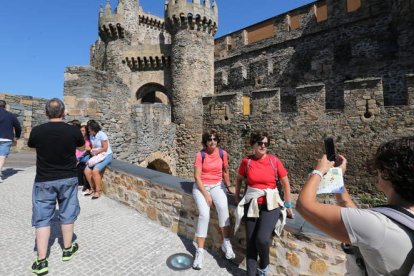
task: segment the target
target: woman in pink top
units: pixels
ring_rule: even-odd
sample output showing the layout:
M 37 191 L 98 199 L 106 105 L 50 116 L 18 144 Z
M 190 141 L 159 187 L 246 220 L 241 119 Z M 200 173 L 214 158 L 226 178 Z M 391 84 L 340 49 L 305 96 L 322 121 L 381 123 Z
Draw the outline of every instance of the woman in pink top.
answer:
M 194 173 L 195 183 L 193 189 L 193 196 L 198 207 L 199 215 L 196 233 L 197 249 L 193 264 L 193 268 L 198 270 L 203 267 L 204 244 L 207 234 L 210 215 L 210 206 L 214 203 L 218 214 L 219 224 L 221 228 L 223 236 L 223 243 L 221 247 L 227 259 L 231 259 L 236 258 L 229 239 L 230 233 L 230 224 L 228 206 L 226 191 L 230 193 L 230 182 L 228 166 L 228 156 L 227 152 L 218 147 L 219 139 L 216 130 L 212 130 L 208 133 L 204 133 L 202 137 L 203 150 L 197 153 L 194 166 L 195 168 Z

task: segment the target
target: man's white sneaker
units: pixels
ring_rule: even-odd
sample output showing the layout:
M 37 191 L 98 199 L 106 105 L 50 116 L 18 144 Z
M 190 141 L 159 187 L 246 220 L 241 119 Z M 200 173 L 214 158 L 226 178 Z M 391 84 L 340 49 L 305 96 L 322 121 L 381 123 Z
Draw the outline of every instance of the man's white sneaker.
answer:
M 221 247 L 222 250 L 225 254 L 226 259 L 234 259 L 235 257 L 235 253 L 233 251 L 232 246 L 230 242 L 231 241 L 224 241 Z
M 193 269 L 198 270 L 202 269 L 203 265 L 204 254 L 204 250 L 197 249 L 196 252 L 195 257 L 193 263 Z

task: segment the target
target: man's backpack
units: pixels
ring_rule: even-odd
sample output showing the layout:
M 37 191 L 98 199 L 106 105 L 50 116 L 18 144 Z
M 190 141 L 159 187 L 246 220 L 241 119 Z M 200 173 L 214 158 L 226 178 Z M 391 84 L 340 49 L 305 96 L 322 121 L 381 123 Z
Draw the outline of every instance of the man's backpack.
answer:
M 203 164 L 206 157 L 206 151 L 207 150 L 204 149 L 200 150 L 200 151 L 202 159 L 202 164 Z M 220 146 L 219 148 L 219 155 L 220 157 L 224 162 L 223 157 L 224 159 L 223 155 L 224 156 L 223 150 Z

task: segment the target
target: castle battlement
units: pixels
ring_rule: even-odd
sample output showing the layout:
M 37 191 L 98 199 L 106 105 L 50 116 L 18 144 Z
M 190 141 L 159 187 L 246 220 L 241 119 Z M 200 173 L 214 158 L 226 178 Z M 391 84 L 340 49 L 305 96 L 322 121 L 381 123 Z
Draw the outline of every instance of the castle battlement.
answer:
M 125 52 L 123 62 L 125 62 L 131 70 L 135 71 L 144 70 L 162 70 L 165 68 L 170 66 L 171 63 L 170 50 L 171 52 L 170 45 L 144 45 L 138 50 L 133 50 Z
M 99 27 L 99 34 L 100 38 L 104 41 L 111 40 L 115 40 L 119 38 L 124 38 L 125 32 L 125 28 L 121 25 L 124 21 L 124 16 L 122 10 L 117 8 L 113 13 L 112 8 L 110 3 L 108 0 L 104 9 L 101 7 L 99 13 L 98 25 Z M 122 5 L 121 1 L 118 5 Z
M 215 0 L 211 1 L 211 4 L 209 0 L 200 1 L 202 0 L 192 0 L 192 2 L 188 2 L 185 0 L 170 0 L 165 6 L 165 16 L 167 23 L 167 28 L 173 29 L 173 27 L 184 28 L 184 29 L 188 28 L 194 30 L 199 30 L 207 32 L 213 35 L 216 33 L 218 26 L 218 8 Z
M 144 26 L 155 28 L 159 30 L 163 30 L 165 29 L 165 25 L 164 20 L 161 19 L 152 15 L 144 14 L 140 15 L 139 16 L 139 24 L 142 25 L 146 25 Z
M 298 8 L 263 21 L 243 29 L 215 39 L 215 59 L 224 59 L 230 56 L 237 55 L 244 51 L 251 49 L 256 49 L 256 44 L 260 44 L 261 46 L 279 44 L 307 35 L 317 35 L 324 31 L 328 31 L 334 28 L 346 27 L 350 24 L 360 21 L 379 16 L 390 11 L 392 4 L 387 0 L 383 1 L 373 0 L 321 0 Z

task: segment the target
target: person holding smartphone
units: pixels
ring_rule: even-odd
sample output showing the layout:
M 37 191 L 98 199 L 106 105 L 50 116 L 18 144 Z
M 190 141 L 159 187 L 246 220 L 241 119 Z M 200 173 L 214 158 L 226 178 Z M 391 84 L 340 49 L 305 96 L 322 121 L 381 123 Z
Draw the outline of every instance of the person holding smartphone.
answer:
M 193 187 L 193 194 L 199 213 L 198 221 L 196 231 L 196 236 L 197 248 L 193 264 L 194 269 L 199 270 L 203 268 L 204 249 L 205 239 L 207 236 L 210 213 L 210 208 L 214 202 L 217 211 L 219 223 L 223 237 L 223 242 L 221 248 L 227 259 L 234 259 L 235 257 L 230 240 L 230 223 L 228 205 L 226 193 L 232 193 L 232 189 L 230 186 L 230 181 L 228 165 L 228 153 L 218 146 L 220 140 L 217 131 L 213 129 L 209 132 L 202 134 L 202 141 L 203 149 L 196 154 L 194 166 L 194 175 L 195 183 Z
M 236 232 L 241 217 L 244 216 L 246 223 L 247 249 L 246 255 L 247 275 L 252 276 L 257 273 L 261 276 L 267 275 L 269 263 L 269 247 L 271 235 L 275 228 L 280 216 L 282 207 L 287 207 L 287 217 L 293 218 L 289 179 L 287 171 L 279 158 L 273 155 L 267 153 L 270 137 L 266 132 L 260 131 L 255 131 L 250 138 L 250 144 L 253 150 L 253 154 L 244 158 L 240 165 L 236 182 L 236 191 L 235 196 L 238 206 L 236 214 Z M 280 198 L 277 183 L 277 179 L 279 179 L 283 187 L 285 203 Z M 241 185 L 243 180 L 247 182 L 247 189 L 243 198 L 240 200 Z M 259 267 L 257 267 L 257 261 L 258 255 L 260 260 Z
M 371 209 L 360 209 L 356 207 L 348 193 L 338 194 L 337 198 L 339 206 L 319 203 L 316 198 L 316 192 L 323 176 L 334 166 L 334 161 L 329 161 L 326 155 L 323 155 L 308 178 L 298 198 L 296 209 L 305 219 L 319 229 L 342 243 L 358 247 L 364 266 L 352 267 L 353 271 L 348 270 L 347 275 L 409 275 L 414 263 L 413 245 L 414 237 L 414 231 L 379 212 Z M 386 195 L 388 205 L 408 215 L 413 221 L 414 207 L 414 136 L 397 139 L 381 144 L 370 164 L 370 170 L 378 175 L 377 188 Z M 347 161 L 343 156 L 338 155 L 339 164 L 345 175 Z

